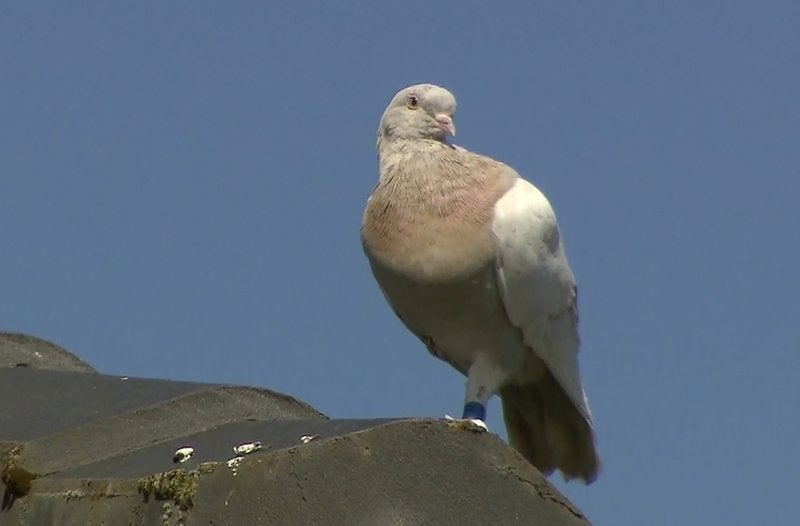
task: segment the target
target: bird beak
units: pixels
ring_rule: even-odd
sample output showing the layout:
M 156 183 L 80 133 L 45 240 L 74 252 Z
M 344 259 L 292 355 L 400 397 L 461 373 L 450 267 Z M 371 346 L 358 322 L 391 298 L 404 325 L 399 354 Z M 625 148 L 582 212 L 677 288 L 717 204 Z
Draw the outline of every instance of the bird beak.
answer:
M 456 129 L 452 119 L 450 116 L 443 114 L 437 114 L 434 118 L 440 128 L 448 134 L 452 136 L 456 136 Z

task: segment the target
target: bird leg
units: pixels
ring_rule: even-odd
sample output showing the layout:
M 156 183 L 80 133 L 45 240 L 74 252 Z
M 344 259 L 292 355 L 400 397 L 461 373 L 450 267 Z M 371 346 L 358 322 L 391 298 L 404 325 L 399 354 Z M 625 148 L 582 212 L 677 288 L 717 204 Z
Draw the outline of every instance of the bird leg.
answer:
M 486 416 L 486 410 L 485 405 L 479 402 L 475 401 L 467 401 L 465 403 L 462 417 L 463 419 L 478 420 L 484 421 Z
M 470 367 L 467 376 L 465 401 L 462 419 L 470 421 L 474 424 L 485 429 L 486 407 L 489 399 L 500 386 L 507 375 L 499 368 L 481 355 L 479 355 Z

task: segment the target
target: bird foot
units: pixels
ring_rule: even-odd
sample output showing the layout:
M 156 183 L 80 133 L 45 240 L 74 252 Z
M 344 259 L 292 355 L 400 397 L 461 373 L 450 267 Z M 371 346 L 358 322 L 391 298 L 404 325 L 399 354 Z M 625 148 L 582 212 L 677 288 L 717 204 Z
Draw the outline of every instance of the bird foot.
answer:
M 445 418 L 448 422 L 449 428 L 454 430 L 478 432 L 488 432 L 488 428 L 484 421 L 479 419 L 466 418 L 462 419 L 456 419 L 446 413 Z

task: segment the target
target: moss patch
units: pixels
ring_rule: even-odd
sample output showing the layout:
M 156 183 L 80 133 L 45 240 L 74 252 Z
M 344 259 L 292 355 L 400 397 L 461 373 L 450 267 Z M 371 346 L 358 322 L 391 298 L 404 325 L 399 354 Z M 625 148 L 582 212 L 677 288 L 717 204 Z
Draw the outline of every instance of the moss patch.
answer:
M 216 463 L 202 463 L 195 470 L 189 471 L 178 469 L 160 473 L 139 479 L 138 484 L 138 492 L 143 494 L 146 503 L 151 496 L 159 500 L 172 500 L 182 510 L 186 510 L 192 507 L 194 497 L 198 488 L 198 480 L 201 475 L 213 472 L 216 467 Z
M 32 482 L 37 476 L 37 474 L 29 471 L 22 466 L 22 455 L 21 448 L 17 447 L 7 453 L 4 459 L 4 467 L 0 476 L 8 491 L 16 497 L 21 497 L 27 495 L 30 491 L 32 486 Z
M 30 492 L 33 480 L 36 478 L 36 474 L 16 465 L 6 464 L 2 474 L 2 481 L 10 492 L 17 497 L 25 496 Z

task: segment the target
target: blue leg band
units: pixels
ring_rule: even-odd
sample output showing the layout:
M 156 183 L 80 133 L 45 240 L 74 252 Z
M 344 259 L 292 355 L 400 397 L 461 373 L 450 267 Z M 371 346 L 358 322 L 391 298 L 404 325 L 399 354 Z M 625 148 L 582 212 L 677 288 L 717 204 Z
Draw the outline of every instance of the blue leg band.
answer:
M 478 402 L 472 401 L 465 404 L 462 419 L 477 419 L 483 421 L 485 420 L 486 411 L 484 406 Z

